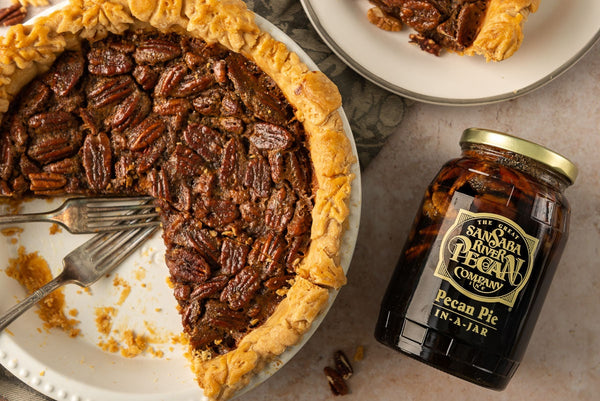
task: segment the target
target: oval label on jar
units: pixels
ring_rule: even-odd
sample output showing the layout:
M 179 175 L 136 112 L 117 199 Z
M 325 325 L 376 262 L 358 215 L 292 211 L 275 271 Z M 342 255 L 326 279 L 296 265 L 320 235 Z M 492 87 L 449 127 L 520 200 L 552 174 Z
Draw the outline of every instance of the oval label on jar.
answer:
M 519 293 L 525 286 L 530 276 L 539 240 L 524 232 L 520 226 L 503 216 L 490 213 L 473 213 L 461 208 L 455 221 L 444 236 L 441 243 L 439 259 L 434 275 L 447 281 L 461 293 L 475 300 L 486 302 L 499 302 L 512 308 Z

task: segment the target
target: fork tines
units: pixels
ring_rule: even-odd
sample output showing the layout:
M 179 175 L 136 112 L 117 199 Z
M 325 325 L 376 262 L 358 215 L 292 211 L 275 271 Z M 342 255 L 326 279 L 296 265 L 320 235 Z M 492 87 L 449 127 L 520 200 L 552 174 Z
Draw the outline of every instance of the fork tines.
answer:
M 86 214 L 86 218 L 88 227 L 98 232 L 105 230 L 114 230 L 115 225 L 133 220 L 134 222 L 124 225 L 123 229 L 129 229 L 152 226 L 158 224 L 156 219 L 159 215 L 156 211 L 153 198 L 141 196 L 137 197 L 120 198 L 116 197 L 110 198 L 101 198 L 89 199 L 87 203 Z

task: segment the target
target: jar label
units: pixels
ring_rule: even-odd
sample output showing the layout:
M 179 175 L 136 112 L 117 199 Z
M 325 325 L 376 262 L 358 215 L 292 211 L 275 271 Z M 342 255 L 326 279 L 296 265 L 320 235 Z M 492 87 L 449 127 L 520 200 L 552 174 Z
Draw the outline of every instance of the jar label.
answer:
M 525 233 L 518 224 L 503 216 L 490 213 L 473 213 L 461 208 L 455 221 L 442 239 L 438 263 L 434 275 L 448 282 L 461 293 L 470 298 L 478 301 L 493 303 L 497 302 L 512 307 L 520 291 L 525 287 L 532 271 L 534 259 L 539 240 Z

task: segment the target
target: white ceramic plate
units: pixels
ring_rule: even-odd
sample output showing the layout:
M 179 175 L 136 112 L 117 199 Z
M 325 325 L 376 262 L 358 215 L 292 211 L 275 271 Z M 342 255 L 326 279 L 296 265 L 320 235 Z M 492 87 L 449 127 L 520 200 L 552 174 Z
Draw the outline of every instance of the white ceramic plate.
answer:
M 366 78 L 378 85 L 402 96 L 429 103 L 452 105 L 469 105 L 490 103 L 507 100 L 530 92 L 549 82 L 565 71 L 584 55 L 600 36 L 600 2 L 596 0 L 543 0 L 537 12 L 531 15 L 524 26 L 524 41 L 520 49 L 510 58 L 498 63 L 487 63 L 483 57 L 462 57 L 448 52 L 437 58 L 423 51 L 407 41 L 411 29 L 406 28 L 399 32 L 386 32 L 369 23 L 366 16 L 367 11 L 372 5 L 366 0 L 300 0 L 313 25 L 324 41 L 347 65 Z
M 206 400 L 193 378 L 187 361 L 183 355 L 185 348 L 170 341 L 171 336 L 180 333 L 181 326 L 172 292 L 166 282 L 168 273 L 164 260 L 164 247 L 161 236 L 158 232 L 107 278 L 93 285 L 90 294 L 71 284 L 63 288 L 68 309 L 77 308 L 82 336 L 71 338 L 56 328 L 46 332 L 34 310 L 30 310 L 11 325 L 6 332 L 0 334 L 0 363 L 24 382 L 38 391 L 56 400 L 171 401 Z M 91 236 L 85 235 L 71 235 L 65 232 L 49 236 L 49 224 L 32 223 L 20 226 L 25 230 L 17 237 L 0 237 L 0 311 L 6 310 L 25 295 L 23 288 L 3 272 L 10 258 L 16 257 L 18 246 L 23 245 L 28 252 L 37 251 L 49 264 L 54 275 L 61 271 L 62 257 Z M 113 327 L 121 330 L 132 329 L 158 341 L 150 345 L 165 354 L 161 357 L 143 354 L 133 358 L 125 358 L 118 354 L 103 351 L 97 344 L 107 338 L 99 334 L 95 322 L 95 307 L 116 306 L 123 294 L 124 286 L 113 286 L 113 279 L 117 275 L 131 286 L 131 292 L 117 308 L 118 312 L 113 321 Z M 342 267 L 347 271 L 351 260 L 358 232 L 361 204 L 361 183 L 359 166 L 355 165 L 352 172 L 356 175 L 351 191 L 349 224 L 342 243 Z M 267 379 L 295 355 L 315 331 L 325 316 L 326 310 L 315 322 L 299 344 L 287 350 L 256 377 L 242 392 L 247 391 Z M 265 19 L 257 17 L 259 26 L 287 45 L 312 69 L 317 68 L 299 46 Z M 23 203 L 23 212 L 46 210 L 61 203 L 60 198 L 53 201 L 39 200 Z M 352 143 L 353 153 L 357 156 L 354 142 L 346 116 L 340 109 L 346 131 Z M 332 291 L 327 309 L 332 305 L 337 293 Z M 18 244 L 11 243 L 12 238 L 18 238 Z

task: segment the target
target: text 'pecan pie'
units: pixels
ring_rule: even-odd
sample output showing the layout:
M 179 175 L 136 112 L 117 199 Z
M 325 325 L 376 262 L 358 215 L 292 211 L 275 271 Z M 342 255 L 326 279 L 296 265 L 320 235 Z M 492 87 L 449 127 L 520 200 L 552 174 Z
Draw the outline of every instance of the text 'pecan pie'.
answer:
M 405 24 L 418 33 L 409 35 L 411 42 L 417 44 L 425 51 L 437 55 L 444 49 L 461 54 L 470 55 L 478 54 L 485 56 L 487 60 L 500 61 L 510 57 L 521 45 L 523 38 L 522 26 L 529 15 L 537 10 L 541 0 L 377 0 L 368 0 L 375 6 L 368 11 L 368 20 L 384 30 L 399 31 Z
M 99 0 L 73 1 L 64 9 L 36 21 L 33 26 L 15 26 L 0 43 L 3 67 L 0 78 L 0 195 L 15 198 L 72 194 L 149 194 L 157 199 L 161 214 L 168 267 L 197 380 L 209 398 L 225 399 L 245 385 L 267 362 L 298 341 L 328 301 L 330 291 L 344 285 L 345 277 L 339 262 L 339 246 L 345 220 L 354 159 L 338 113 L 341 101 L 337 89 L 322 73 L 309 71 L 296 55 L 256 26 L 253 15 L 241 1 Z

